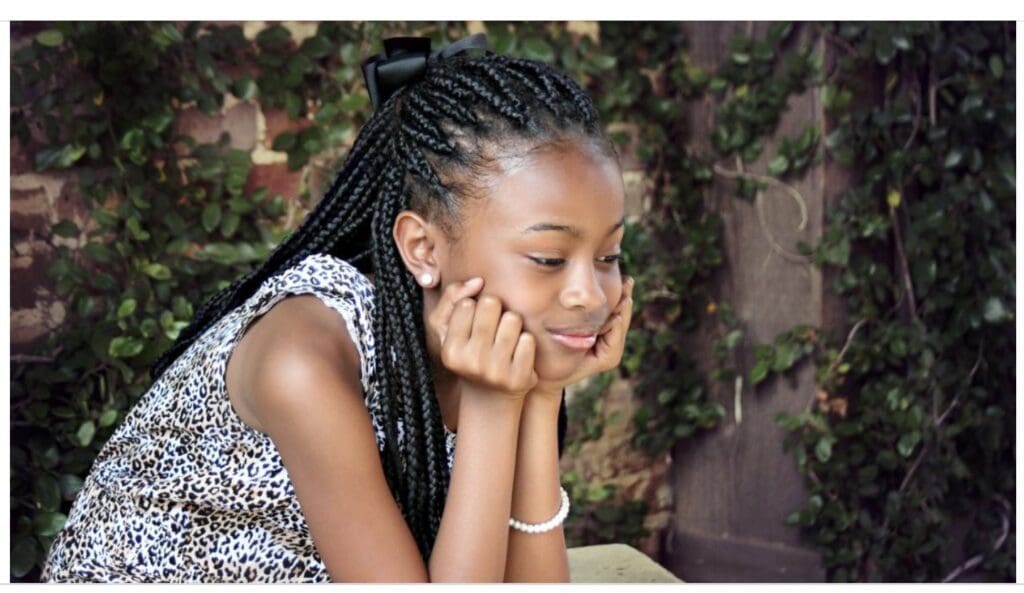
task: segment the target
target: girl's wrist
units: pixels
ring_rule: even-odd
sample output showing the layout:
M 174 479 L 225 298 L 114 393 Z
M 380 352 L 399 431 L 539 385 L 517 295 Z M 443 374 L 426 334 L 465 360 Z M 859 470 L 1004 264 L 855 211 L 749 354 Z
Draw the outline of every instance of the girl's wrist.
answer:
M 564 387 L 559 387 L 556 389 L 537 389 L 533 390 L 527 394 L 524 405 L 524 414 L 526 409 L 547 411 L 557 416 L 564 393 Z
M 525 402 L 525 396 L 515 396 L 505 393 L 479 388 L 475 386 L 464 384 L 459 399 L 460 418 L 463 409 L 483 410 L 490 414 L 497 414 L 506 413 L 517 415 L 521 412 Z
M 556 404 L 561 400 L 565 387 L 563 383 L 543 382 L 538 382 L 527 394 L 527 399 L 554 400 Z

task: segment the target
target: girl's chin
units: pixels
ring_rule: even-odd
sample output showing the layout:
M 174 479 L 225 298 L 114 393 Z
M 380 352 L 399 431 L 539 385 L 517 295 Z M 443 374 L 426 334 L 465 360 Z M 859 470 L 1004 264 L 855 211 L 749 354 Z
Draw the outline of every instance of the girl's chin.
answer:
M 568 378 L 576 372 L 583 360 L 586 352 L 580 352 L 578 353 L 562 353 L 546 356 L 542 359 L 535 362 L 535 369 L 540 380 L 545 381 L 557 381 Z

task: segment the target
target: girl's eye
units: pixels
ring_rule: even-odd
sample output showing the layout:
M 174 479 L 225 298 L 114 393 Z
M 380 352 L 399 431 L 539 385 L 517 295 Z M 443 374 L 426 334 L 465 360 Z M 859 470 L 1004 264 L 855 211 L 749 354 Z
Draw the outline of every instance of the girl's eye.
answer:
M 542 266 L 546 267 L 555 268 L 561 266 L 566 260 L 559 258 L 548 258 L 528 257 L 533 261 Z M 619 262 L 622 257 L 621 253 L 604 257 L 600 259 L 601 262 L 607 264 L 615 264 Z
M 564 263 L 564 259 L 539 258 L 535 257 L 528 257 L 533 261 L 542 266 L 547 267 L 557 267 Z

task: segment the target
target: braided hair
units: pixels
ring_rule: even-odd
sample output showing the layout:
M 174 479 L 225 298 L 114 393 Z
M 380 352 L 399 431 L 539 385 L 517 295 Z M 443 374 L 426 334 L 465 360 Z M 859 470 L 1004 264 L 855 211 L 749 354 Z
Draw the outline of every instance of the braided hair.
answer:
M 440 523 L 450 480 L 443 427 L 426 349 L 422 290 L 404 265 L 390 232 L 398 212 L 409 208 L 439 225 L 451 239 L 457 233 L 461 201 L 483 196 L 487 177 L 501 172 L 497 164 L 516 147 L 526 147 L 520 155 L 551 146 L 575 143 L 596 149 L 611 158 L 618 158 L 602 127 L 594 103 L 572 79 L 541 62 L 489 53 L 481 56 L 458 55 L 430 65 L 422 77 L 392 94 L 366 122 L 327 193 L 299 226 L 258 268 L 227 286 L 205 303 L 173 344 L 152 366 L 153 381 L 202 333 L 225 314 L 245 301 L 265 280 L 314 253 L 326 253 L 346 260 L 362 272 L 375 275 L 373 336 L 383 352 L 378 381 L 382 396 L 382 419 L 386 445 L 381 454 L 384 473 L 425 561 L 429 558 Z M 559 453 L 565 433 L 565 397 L 559 416 Z M 404 448 L 398 451 L 397 426 L 403 424 Z

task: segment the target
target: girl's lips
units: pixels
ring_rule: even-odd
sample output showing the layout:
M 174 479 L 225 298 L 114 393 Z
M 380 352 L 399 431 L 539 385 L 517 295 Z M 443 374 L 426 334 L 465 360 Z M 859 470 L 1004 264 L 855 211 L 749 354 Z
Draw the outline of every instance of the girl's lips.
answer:
M 555 342 L 569 349 L 579 351 L 587 351 L 593 347 L 596 342 L 597 334 L 586 336 L 572 336 L 548 331 L 549 334 Z

